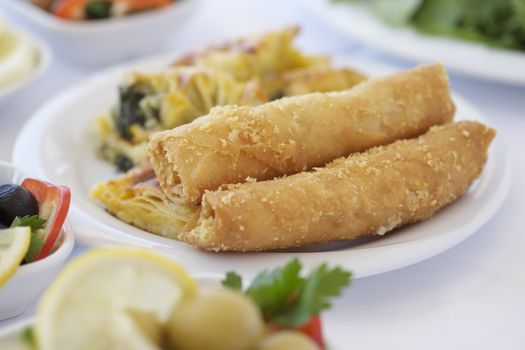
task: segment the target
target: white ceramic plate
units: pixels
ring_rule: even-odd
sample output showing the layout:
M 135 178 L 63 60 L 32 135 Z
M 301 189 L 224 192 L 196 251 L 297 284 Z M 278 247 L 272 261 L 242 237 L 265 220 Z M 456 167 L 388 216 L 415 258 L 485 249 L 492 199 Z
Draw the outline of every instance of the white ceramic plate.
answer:
M 342 265 L 354 271 L 355 277 L 362 277 L 397 269 L 433 256 L 451 247 L 471 235 L 493 215 L 502 202 L 507 192 L 510 181 L 504 149 L 498 137 L 491 147 L 489 160 L 481 178 L 464 197 L 426 222 L 404 228 L 383 238 L 366 242 L 329 244 L 302 251 L 245 254 L 225 253 L 217 254 L 201 252 L 183 243 L 148 233 L 124 223 L 110 215 L 98 204 L 89 198 L 88 191 L 95 182 L 116 176 L 113 166 L 96 157 L 92 126 L 94 118 L 98 113 L 108 110 L 117 99 L 117 86 L 125 72 L 133 68 L 152 69 L 162 67 L 173 60 L 171 56 L 152 59 L 106 71 L 65 92 L 48 103 L 29 120 L 16 141 L 13 158 L 16 164 L 22 164 L 51 182 L 69 185 L 73 193 L 71 218 L 79 242 L 89 246 L 98 246 L 110 244 L 129 244 L 149 247 L 172 255 L 194 273 L 205 272 L 221 273 L 232 268 L 247 276 L 251 276 L 261 269 L 281 265 L 294 256 L 299 256 L 308 269 L 325 261 Z M 387 67 L 374 65 L 349 58 L 340 58 L 339 63 L 356 67 L 372 75 L 383 74 L 393 71 Z M 462 99 L 456 96 L 459 118 L 481 119 L 478 113 Z
M 525 84 L 525 54 L 518 51 L 490 48 L 480 44 L 443 37 L 425 36 L 410 28 L 394 28 L 386 25 L 362 4 L 337 3 L 330 0 L 305 0 L 296 2 L 313 15 L 344 35 L 358 40 L 365 44 L 397 56 L 417 62 L 434 62 L 439 59 L 444 62 L 448 68 L 458 72 L 480 78 L 521 85 Z

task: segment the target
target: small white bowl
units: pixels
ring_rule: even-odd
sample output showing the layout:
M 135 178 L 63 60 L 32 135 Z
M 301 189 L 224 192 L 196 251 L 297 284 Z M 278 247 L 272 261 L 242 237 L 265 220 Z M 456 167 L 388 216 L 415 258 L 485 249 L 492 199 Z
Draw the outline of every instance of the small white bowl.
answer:
M 62 241 L 57 250 L 47 257 L 32 263 L 20 266 L 15 274 L 4 286 L 0 288 L 0 321 L 15 317 L 23 313 L 27 305 L 30 303 L 48 287 L 62 268 L 73 249 L 74 245 L 74 236 L 68 222 L 66 222 L 63 229 Z
M 17 316 L 23 312 L 26 306 L 36 298 L 52 281 L 58 273 L 73 250 L 75 240 L 72 230 L 68 221 L 66 220 L 63 229 L 60 246 L 52 254 L 41 260 L 20 266 L 16 272 L 4 286 L 0 288 L 0 321 Z M 10 164 L 4 162 L 0 162 L 0 184 L 11 183 L 19 183 L 28 177 L 32 177 L 32 174 Z
M 36 50 L 37 60 L 36 64 L 31 72 L 27 75 L 19 80 L 0 89 L 0 103 L 12 96 L 31 84 L 42 76 L 49 67 L 52 60 L 52 55 L 49 46 L 42 40 L 36 37 L 30 35 L 18 28 L 8 28 L 26 37 L 31 43 Z
M 1 0 L 0 4 L 14 15 L 26 23 L 47 39 L 60 54 L 77 63 L 92 66 L 108 65 L 132 58 L 140 55 L 154 53 L 171 37 L 173 32 L 189 17 L 189 13 L 196 7 L 200 0 L 179 0 L 165 8 L 161 9 L 148 11 L 119 18 L 88 21 L 69 21 L 60 19 L 31 4 L 28 0 Z

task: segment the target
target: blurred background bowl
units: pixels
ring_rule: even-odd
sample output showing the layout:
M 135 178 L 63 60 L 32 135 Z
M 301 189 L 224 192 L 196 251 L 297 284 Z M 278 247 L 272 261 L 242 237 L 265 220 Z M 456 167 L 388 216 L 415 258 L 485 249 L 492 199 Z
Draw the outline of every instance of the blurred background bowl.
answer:
M 50 49 L 46 42 L 39 38 L 32 36 L 18 28 L 12 28 L 11 30 L 15 31 L 26 38 L 33 46 L 36 52 L 36 61 L 35 65 L 30 73 L 15 82 L 0 88 L 0 104 L 3 101 L 8 99 L 33 83 L 47 71 L 52 61 L 52 54 Z
M 0 321 L 14 317 L 22 313 L 28 304 L 32 302 L 52 281 L 61 269 L 74 248 L 74 235 L 68 220 L 66 219 L 63 230 L 59 247 L 50 255 L 40 260 L 27 264 L 21 265 L 16 272 L 3 287 L 0 287 Z M 9 163 L 0 162 L 0 184 L 11 183 L 21 183 L 26 177 L 34 177 L 32 174 Z
M 88 21 L 69 21 L 58 18 L 25 0 L 1 0 L 0 5 L 18 20 L 43 36 L 62 55 L 72 62 L 88 66 L 101 66 L 108 65 L 142 55 L 158 52 L 168 40 L 173 33 L 187 20 L 192 10 L 199 4 L 200 0 L 179 0 L 164 8 L 117 18 Z

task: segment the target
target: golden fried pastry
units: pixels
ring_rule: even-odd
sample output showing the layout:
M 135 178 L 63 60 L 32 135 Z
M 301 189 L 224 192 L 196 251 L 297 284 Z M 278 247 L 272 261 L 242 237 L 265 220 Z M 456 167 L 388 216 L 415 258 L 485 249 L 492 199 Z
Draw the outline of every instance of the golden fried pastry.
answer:
M 181 69 L 168 72 L 151 74 L 135 73 L 132 80 L 135 87 L 149 92 L 142 100 L 147 101 L 155 101 L 164 107 L 159 119 L 151 113 L 144 113 L 148 116 L 148 129 L 135 125 L 130 128 L 135 144 L 123 139 L 109 123 L 108 117 L 101 117 L 98 122 L 99 131 L 104 138 L 104 157 L 121 163 L 124 156 L 135 164 L 140 164 L 144 158 L 146 146 L 144 141 L 152 130 L 171 125 L 178 125 L 189 121 L 201 112 L 207 111 L 213 103 L 223 103 L 229 99 L 238 97 L 241 103 L 254 103 L 261 98 L 259 89 L 252 89 L 238 90 L 242 86 L 248 88 L 251 84 L 230 84 L 231 80 L 225 79 L 220 87 L 209 89 L 211 75 L 202 75 L 207 71 L 200 69 Z M 178 206 L 167 198 L 160 188 L 153 172 L 149 165 L 134 168 L 118 178 L 96 184 L 91 191 L 91 196 L 102 203 L 108 211 L 123 221 L 150 232 L 175 239 L 178 234 L 187 228 L 188 223 L 196 220 L 198 207 L 182 205 Z M 331 90 L 346 89 L 360 82 L 363 76 L 349 69 L 333 69 L 328 67 L 321 69 L 304 69 L 296 71 L 287 78 L 287 93 L 311 90 Z M 152 103 L 140 103 L 142 109 L 146 110 Z M 244 97 L 237 93 L 245 91 Z M 315 79 L 320 83 L 312 83 Z M 215 82 L 221 84 L 219 79 Z
M 205 190 L 214 190 L 224 184 L 239 183 L 248 179 L 265 180 L 279 176 L 293 174 L 323 165 L 338 157 L 379 145 L 387 144 L 398 139 L 418 136 L 434 125 L 449 122 L 453 117 L 455 110 L 449 91 L 447 74 L 441 64 L 423 66 L 387 77 L 370 80 L 360 84 L 352 89 L 339 92 L 311 94 L 285 98 L 255 107 L 239 106 L 228 106 L 212 108 L 209 115 L 172 130 L 156 133 L 150 137 L 149 148 L 150 160 L 163 190 L 170 199 L 183 203 L 199 203 Z
M 165 70 L 156 72 L 132 72 L 119 87 L 119 102 L 109 113 L 101 115 L 97 120 L 97 129 L 102 141 L 99 153 L 101 157 L 114 163 L 119 169 L 124 171 L 142 162 L 147 152 L 146 142 L 152 132 L 170 129 L 189 122 L 208 113 L 213 106 L 232 104 L 243 105 L 255 105 L 291 94 L 299 94 L 317 91 L 336 91 L 351 88 L 364 77 L 349 69 L 339 69 L 331 67 L 327 57 L 306 55 L 293 46 L 293 40 L 298 31 L 297 26 L 272 32 L 255 39 L 240 39 L 218 47 L 212 47 L 200 53 L 183 57 L 176 64 Z
M 314 243 L 356 239 L 363 236 L 382 235 L 399 226 L 427 219 L 465 193 L 474 180 L 480 175 L 487 158 L 487 150 L 495 134 L 494 130 L 480 123 L 467 121 L 434 127 L 427 133 L 415 139 L 398 141 L 392 144 L 336 160 L 323 168 L 269 181 L 233 185 L 228 188 L 205 193 L 202 202 L 202 209 L 197 227 L 190 232 L 182 233 L 179 238 L 194 246 L 207 250 L 220 251 L 260 251 L 301 246 Z
M 282 78 L 282 96 L 291 96 L 307 94 L 313 92 L 322 92 L 339 91 L 348 89 L 366 80 L 366 76 L 352 69 L 344 68 L 335 68 L 327 66 L 315 66 L 310 68 L 298 69 L 283 73 Z
M 199 212 L 199 207 L 177 204 L 170 201 L 161 190 L 150 165 L 145 162 L 141 167 L 137 167 L 118 178 L 96 184 L 90 191 L 90 196 L 102 202 L 108 211 L 123 221 L 150 232 L 173 239 L 177 239 L 180 232 L 187 231 L 195 226 Z
M 255 78 L 259 79 L 268 96 L 273 97 L 282 89 L 282 79 L 281 75 L 287 71 L 297 69 L 329 64 L 329 58 L 325 56 L 313 55 L 308 55 L 293 46 L 294 39 L 300 31 L 300 27 L 289 27 L 284 29 L 268 32 L 263 35 L 250 38 L 242 38 L 219 45 L 210 47 L 202 51 L 188 54 L 176 61 L 174 65 L 186 65 L 210 68 L 230 74 L 238 81 L 247 81 Z

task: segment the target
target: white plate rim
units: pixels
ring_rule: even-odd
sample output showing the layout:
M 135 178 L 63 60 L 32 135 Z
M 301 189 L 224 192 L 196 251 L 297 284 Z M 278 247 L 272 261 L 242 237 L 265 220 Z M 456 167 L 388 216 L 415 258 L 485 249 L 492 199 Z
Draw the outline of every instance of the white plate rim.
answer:
M 357 4 L 331 2 L 330 0 L 297 0 L 297 4 L 309 13 L 342 35 L 355 39 L 364 44 L 406 60 L 414 62 L 433 62 L 438 58 L 445 63 L 448 68 L 458 73 L 481 79 L 517 85 L 525 85 L 525 53 L 516 50 L 492 48 L 485 45 L 457 39 L 438 36 L 424 35 L 409 27 L 397 28 L 391 27 L 385 24 L 361 5 Z M 356 14 L 351 12 L 355 10 L 360 11 Z M 460 54 L 462 59 L 458 59 Z M 359 24 L 354 23 L 358 20 Z
M 363 261 L 360 266 L 348 266 L 344 263 L 347 250 L 327 252 L 295 253 L 262 253 L 244 254 L 239 259 L 240 254 L 215 254 L 205 253 L 186 246 L 175 251 L 172 247 L 157 243 L 168 239 L 156 236 L 146 239 L 136 237 L 131 240 L 127 234 L 107 225 L 102 224 L 87 216 L 75 206 L 74 198 L 72 202 L 71 221 L 79 242 L 85 245 L 94 246 L 125 244 L 144 246 L 169 254 L 188 267 L 190 271 L 195 273 L 224 271 L 224 266 L 241 267 L 240 272 L 250 278 L 262 267 L 271 268 L 281 265 L 293 256 L 300 255 L 307 270 L 325 261 L 336 262 L 354 271 L 354 278 L 369 276 L 394 270 L 425 260 L 446 250 L 464 240 L 474 233 L 494 215 L 503 202 L 510 187 L 510 170 L 503 142 L 499 136 L 492 144 L 487 169 L 497 168 L 501 170 L 496 183 L 496 189 L 490 198 L 490 202 L 483 204 L 482 208 L 466 227 L 450 231 L 445 235 L 404 243 L 402 247 L 396 246 L 393 251 L 403 252 L 403 248 L 412 250 L 409 258 L 404 254 L 393 254 L 385 261 Z M 27 166 L 42 178 L 49 178 L 37 160 L 31 161 L 26 154 L 38 146 L 37 137 L 42 131 L 42 125 L 53 117 L 49 112 L 59 107 L 83 92 L 89 85 L 101 83 L 107 75 L 137 67 L 145 68 L 167 63 L 173 60 L 173 54 L 169 54 L 141 60 L 106 70 L 85 81 L 57 96 L 45 105 L 28 120 L 16 140 L 13 152 L 13 163 Z M 355 58 L 347 57 L 337 57 L 336 61 L 352 62 L 353 67 L 362 65 L 373 66 L 383 72 L 393 70 L 389 67 L 362 62 Z M 463 106 L 472 116 L 479 116 L 478 112 L 462 98 L 454 94 L 456 103 Z M 376 247 L 369 248 L 365 246 L 358 246 L 358 250 L 375 249 Z M 251 264 L 242 264 L 242 259 L 250 259 Z M 174 244 L 183 244 L 175 241 L 169 241 Z

